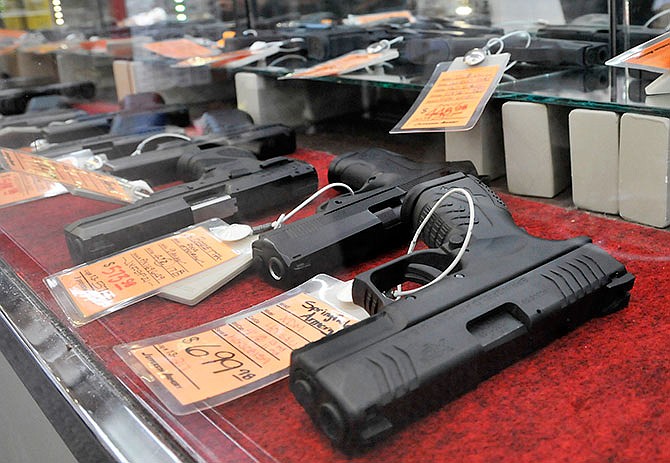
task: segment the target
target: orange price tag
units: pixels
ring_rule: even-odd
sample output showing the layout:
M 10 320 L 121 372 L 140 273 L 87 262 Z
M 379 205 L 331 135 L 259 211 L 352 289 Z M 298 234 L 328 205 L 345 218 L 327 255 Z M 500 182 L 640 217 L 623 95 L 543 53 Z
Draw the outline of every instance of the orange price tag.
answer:
M 0 55 L 7 55 L 13 53 L 18 49 L 19 45 L 18 44 L 14 44 L 1 48 L 0 51 Z
M 130 350 L 132 356 L 183 406 L 206 400 L 232 391 L 277 373 L 288 368 L 292 351 L 352 324 L 357 321 L 322 301 L 303 292 L 231 323 L 229 323 L 185 337 Z
M 115 177 L 81 169 L 67 163 L 63 163 L 39 156 L 31 155 L 14 150 L 3 148 L 0 152 L 0 162 L 9 170 L 39 177 L 74 188 L 86 191 L 124 203 L 131 203 L 135 201 L 132 195 L 132 191 L 123 184 L 121 179 Z
M 78 317 L 71 317 L 75 322 L 79 319 L 98 318 L 95 316 L 121 308 L 145 296 L 151 295 L 161 288 L 223 263 L 237 255 L 228 245 L 218 241 L 206 228 L 200 226 L 185 231 L 74 269 L 57 274 L 46 279 L 50 288 L 60 287 L 65 293 L 67 300 L 76 308 Z M 59 302 L 63 299 L 57 295 Z M 65 303 L 64 308 L 71 306 Z
M 392 19 L 396 19 L 400 18 L 408 20 L 410 22 L 415 22 L 415 18 L 409 10 L 401 10 L 397 11 L 393 11 L 381 13 L 376 13 L 364 15 L 351 15 L 347 21 L 358 25 L 367 25 L 386 21 Z
M 662 70 L 670 70 L 670 37 L 669 37 L 634 53 L 630 57 L 626 58 L 625 63 L 629 65 L 641 66 L 654 68 Z
M 483 66 L 442 72 L 418 105 L 414 108 L 409 116 L 400 126 L 400 130 L 419 130 L 444 129 L 467 127 L 481 103 L 485 102 L 491 88 L 496 86 L 501 71 L 499 66 Z
M 22 51 L 31 53 L 40 54 L 45 54 L 52 53 L 59 50 L 63 50 L 69 48 L 68 44 L 61 42 L 51 42 L 49 43 L 41 44 L 22 48 Z
M 377 62 L 382 55 L 381 53 L 352 53 L 328 61 L 312 67 L 303 71 L 298 71 L 289 76 L 294 78 L 313 77 L 319 77 L 332 75 L 343 74 L 352 70 L 360 69 Z
M 20 38 L 27 33 L 23 30 L 4 29 L 0 29 L 0 37 L 5 38 L 11 38 L 16 39 Z
M 196 67 L 208 65 L 215 66 L 213 67 L 219 66 L 251 56 L 252 52 L 248 49 L 244 49 L 224 53 L 213 56 L 194 56 L 178 62 L 174 67 Z
M 148 50 L 167 58 L 182 60 L 193 57 L 211 56 L 218 53 L 217 51 L 198 44 L 188 39 L 175 39 L 173 40 L 169 40 L 149 43 L 142 45 Z
M 50 196 L 64 192 L 64 189 L 59 185 L 41 178 L 16 172 L 5 172 L 0 174 L 0 207 L 23 202 L 33 199 Z

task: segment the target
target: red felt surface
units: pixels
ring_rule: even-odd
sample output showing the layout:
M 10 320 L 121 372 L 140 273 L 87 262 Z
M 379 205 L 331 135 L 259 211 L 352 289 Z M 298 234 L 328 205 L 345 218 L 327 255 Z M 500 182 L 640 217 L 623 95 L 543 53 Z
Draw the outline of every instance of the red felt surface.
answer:
M 629 307 L 615 314 L 590 322 L 481 384 L 478 388 L 411 425 L 364 454 L 351 459 L 333 449 L 293 399 L 284 380 L 235 401 L 204 412 L 181 417 L 172 416 L 113 352 L 114 345 L 197 326 L 266 300 L 282 292 L 265 284 L 250 271 L 193 309 L 154 297 L 80 328 L 70 328 L 123 383 L 166 421 L 169 431 L 209 462 L 232 462 L 437 461 L 441 462 L 550 461 L 670 461 L 670 367 L 666 354 L 670 331 L 670 298 L 667 279 L 670 244 L 668 232 L 574 210 L 568 210 L 509 195 L 503 196 L 517 223 L 533 235 L 551 239 L 564 239 L 584 234 L 624 263 L 637 278 Z M 81 217 L 117 207 L 89 199 L 61 196 L 0 210 L 0 256 L 11 264 L 62 321 L 66 320 L 42 282 L 42 277 L 71 266 L 62 231 L 63 226 Z M 295 155 L 318 166 L 323 184 L 330 155 L 302 150 Z M 358 267 L 333 273 L 343 280 L 404 252 L 400 250 Z

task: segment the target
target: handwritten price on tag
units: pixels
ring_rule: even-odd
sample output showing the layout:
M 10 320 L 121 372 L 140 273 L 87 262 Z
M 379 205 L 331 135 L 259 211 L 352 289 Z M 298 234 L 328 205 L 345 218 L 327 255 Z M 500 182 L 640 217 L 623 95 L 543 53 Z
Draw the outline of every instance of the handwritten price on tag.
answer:
M 104 264 L 103 267 L 107 267 L 100 272 L 106 276 L 107 281 L 120 291 L 126 288 L 130 288 L 136 284 L 135 280 L 131 278 L 122 266 L 117 264 L 113 261 Z
M 233 258 L 237 255 L 229 246 L 221 242 L 204 227 L 197 227 L 173 236 L 167 237 L 92 263 L 61 272 L 49 278 L 48 287 L 62 287 L 65 293 L 61 297 L 75 306 L 77 318 L 98 316 L 107 310 L 116 310 L 165 286 L 202 271 L 210 269 Z
M 337 331 L 354 322 L 351 318 L 324 302 L 304 294 L 299 294 L 283 301 L 230 323 L 223 322 L 220 326 L 204 331 L 196 331 L 184 337 L 183 333 L 178 338 L 133 348 L 129 351 L 146 372 L 154 376 L 161 387 L 182 405 L 192 404 L 226 394 L 234 393 L 239 387 L 252 387 L 253 383 L 271 377 L 276 380 L 288 368 L 292 351 Z
M 446 118 L 450 116 L 455 113 L 461 113 L 467 110 L 469 104 L 465 103 L 459 103 L 451 105 L 446 105 L 444 104 L 440 107 L 422 108 L 421 113 L 424 116 L 432 119 L 439 118 Z
M 224 373 L 239 369 L 236 374 L 231 375 L 239 381 L 247 381 L 253 379 L 256 375 L 250 372 L 252 370 L 242 368 L 245 363 L 237 358 L 234 352 L 223 350 L 223 346 L 219 345 L 205 344 L 207 345 L 195 345 L 187 347 L 184 351 L 189 356 L 201 359 L 215 357 L 212 359 L 203 361 L 199 365 L 210 365 L 215 368 L 221 367 L 209 373 L 216 374 Z M 181 341 L 185 344 L 189 344 L 200 340 L 199 336 L 194 336 Z

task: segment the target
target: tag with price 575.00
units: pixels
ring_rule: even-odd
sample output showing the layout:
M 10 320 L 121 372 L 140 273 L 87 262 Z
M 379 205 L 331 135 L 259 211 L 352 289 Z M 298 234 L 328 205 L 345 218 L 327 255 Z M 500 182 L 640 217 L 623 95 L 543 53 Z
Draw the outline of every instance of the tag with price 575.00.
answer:
M 360 318 L 362 314 L 339 309 L 311 294 L 293 290 L 277 298 L 243 312 L 193 329 L 116 347 L 115 350 L 138 375 L 144 379 L 152 390 L 174 414 L 184 414 L 221 404 L 257 389 L 286 376 L 292 351 L 352 324 Z
M 59 272 L 46 278 L 45 282 L 57 301 L 73 324 L 82 325 L 96 319 L 158 293 L 167 286 L 226 263 L 237 257 L 239 253 L 228 243 L 223 242 L 212 231 L 224 223 L 219 219 L 212 219 L 174 234 L 147 243 L 96 261 Z

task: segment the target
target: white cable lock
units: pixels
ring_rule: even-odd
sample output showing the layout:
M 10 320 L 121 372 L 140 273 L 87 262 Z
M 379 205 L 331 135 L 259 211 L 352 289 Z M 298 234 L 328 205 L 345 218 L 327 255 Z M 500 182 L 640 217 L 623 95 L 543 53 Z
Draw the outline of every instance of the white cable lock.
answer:
M 530 46 L 532 39 L 531 35 L 526 31 L 518 30 L 505 34 L 500 37 L 496 37 L 489 39 L 484 47 L 479 48 L 475 48 L 465 53 L 463 58 L 465 63 L 472 66 L 482 63 L 488 55 L 493 54 L 501 54 L 504 48 L 504 40 L 511 37 L 519 35 L 526 37 L 526 42 L 525 49 Z M 505 69 L 506 72 L 518 62 L 514 61 L 509 63 Z M 491 51 L 491 47 L 497 45 L 500 47 L 493 53 Z
M 405 296 L 413 294 L 432 285 L 437 283 L 446 277 L 457 265 L 466 251 L 473 231 L 475 216 L 474 202 L 470 192 L 462 188 L 454 188 L 449 190 L 435 203 L 417 229 L 410 244 L 407 255 L 413 252 L 418 241 L 419 237 L 429 220 L 442 203 L 447 198 L 454 193 L 459 193 L 465 196 L 468 203 L 469 211 L 469 217 L 468 228 L 462 245 L 457 255 L 450 265 L 439 275 L 433 280 L 418 288 L 410 290 L 403 291 L 400 284 L 395 291 L 391 291 L 391 297 L 396 299 Z
M 350 194 L 354 195 L 354 192 L 352 188 L 346 184 L 342 183 L 331 183 L 320 189 L 287 214 L 281 214 L 271 225 L 273 229 L 277 229 L 281 227 L 281 225 L 319 196 L 329 189 L 337 187 L 345 188 Z
M 176 138 L 181 139 L 187 141 L 191 141 L 191 138 L 183 134 L 167 132 L 168 133 L 161 133 L 150 136 L 146 138 L 139 143 L 137 147 L 129 156 L 133 156 L 140 155 L 145 146 L 152 141 L 162 138 Z

